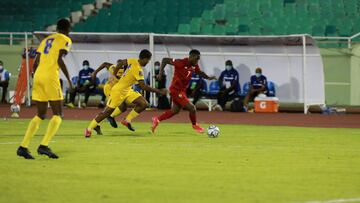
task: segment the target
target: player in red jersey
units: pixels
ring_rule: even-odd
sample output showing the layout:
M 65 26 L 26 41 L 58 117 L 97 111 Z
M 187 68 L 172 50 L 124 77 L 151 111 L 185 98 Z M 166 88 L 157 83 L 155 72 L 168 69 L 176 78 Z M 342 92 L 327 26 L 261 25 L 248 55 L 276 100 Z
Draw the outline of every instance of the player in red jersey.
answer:
M 189 52 L 189 57 L 187 58 L 181 59 L 163 58 L 160 68 L 160 72 L 158 75 L 158 79 L 161 79 L 165 66 L 169 64 L 174 66 L 175 70 L 172 82 L 170 88 L 170 94 L 172 98 L 173 104 L 172 109 L 165 112 L 159 116 L 152 118 L 152 132 L 154 132 L 159 123 L 164 120 L 168 119 L 177 114 L 178 114 L 181 109 L 184 108 L 189 111 L 189 115 L 192 125 L 193 129 L 199 133 L 203 133 L 204 131 L 196 121 L 196 109 L 195 105 L 190 102 L 186 95 L 186 90 L 189 85 L 190 80 L 193 72 L 198 74 L 205 79 L 213 80 L 217 78 L 214 76 L 209 77 L 207 74 L 200 70 L 198 63 L 200 56 L 200 52 L 194 49 Z

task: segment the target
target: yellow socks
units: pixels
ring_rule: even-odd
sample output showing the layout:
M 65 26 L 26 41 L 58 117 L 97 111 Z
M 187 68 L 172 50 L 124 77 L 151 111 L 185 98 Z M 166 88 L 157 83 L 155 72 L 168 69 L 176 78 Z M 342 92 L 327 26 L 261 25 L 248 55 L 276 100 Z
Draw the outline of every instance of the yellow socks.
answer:
M 115 108 L 114 110 L 110 116 L 113 118 L 114 118 L 121 114 L 122 112 L 119 108 L 120 107 Z
M 89 130 L 93 130 L 95 127 L 99 125 L 98 121 L 97 123 L 95 119 L 93 119 L 90 123 L 87 129 Z
M 47 130 L 41 143 L 41 145 L 48 146 L 48 145 L 50 141 L 56 133 L 57 132 L 62 121 L 62 118 L 60 116 L 54 115 L 49 122 L 47 129 Z
M 36 116 L 30 121 L 26 132 L 22 142 L 21 145 L 23 147 L 28 148 L 28 146 L 30 142 L 31 138 L 32 138 L 39 128 L 39 126 L 42 120 L 40 117 Z
M 138 113 L 133 109 L 127 116 L 125 120 L 130 123 L 131 121 L 139 115 L 139 113 Z

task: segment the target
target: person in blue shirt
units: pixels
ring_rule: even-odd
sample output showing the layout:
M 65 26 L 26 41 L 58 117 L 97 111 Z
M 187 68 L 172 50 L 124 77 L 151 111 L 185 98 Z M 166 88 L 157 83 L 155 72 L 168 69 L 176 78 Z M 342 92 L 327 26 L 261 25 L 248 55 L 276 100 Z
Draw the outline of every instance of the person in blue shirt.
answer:
M 87 105 L 87 104 L 90 94 L 95 91 L 96 86 L 93 84 L 91 76 L 94 71 L 95 70 L 90 67 L 89 61 L 85 60 L 83 62 L 83 67 L 79 72 L 77 83 L 77 85 L 71 93 L 70 91 L 70 103 L 66 104 L 69 108 L 73 108 L 76 106 L 74 105 L 76 94 L 79 93 L 85 93 L 85 96 L 84 100 L 81 105 L 84 109 Z
M 3 63 L 4 62 L 0 61 L 0 86 L 2 89 L 2 94 L 1 103 L 7 103 L 6 98 L 7 90 L 9 83 L 10 77 L 10 73 L 4 68 Z
M 198 100 L 199 100 L 202 95 L 202 90 L 204 87 L 205 84 L 206 86 L 204 79 L 199 75 L 194 72 L 192 75 L 189 85 L 187 89 L 187 96 L 194 99 L 193 100 L 192 103 L 195 104 L 196 104 Z
M 237 94 L 240 89 L 239 80 L 239 74 L 237 70 L 233 68 L 233 64 L 231 60 L 227 60 L 225 63 L 225 69 L 221 74 L 219 78 L 219 80 L 220 90 L 218 94 L 217 101 L 218 105 L 216 106 L 219 110 L 223 110 L 227 101 L 231 101 L 232 100 L 238 96 L 238 94 Z
M 250 101 L 251 101 L 257 96 L 262 93 L 262 94 L 266 94 L 267 90 L 267 78 L 263 75 L 262 74 L 262 70 L 259 66 L 255 71 L 255 75 L 252 75 L 250 79 L 250 87 L 248 93 L 245 98 L 243 104 L 244 102 L 244 108 L 247 112 L 249 100 Z

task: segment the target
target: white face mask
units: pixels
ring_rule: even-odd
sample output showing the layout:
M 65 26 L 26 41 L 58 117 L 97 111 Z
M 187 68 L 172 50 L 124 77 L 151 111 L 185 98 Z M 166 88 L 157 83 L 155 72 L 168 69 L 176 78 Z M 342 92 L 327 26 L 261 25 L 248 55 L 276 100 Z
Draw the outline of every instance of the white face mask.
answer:
M 227 71 L 228 69 L 228 71 L 232 69 L 232 66 L 231 65 L 226 65 L 225 67 Z
M 0 66 L 0 70 L 3 70 L 3 66 L 1 64 Z
M 154 68 L 156 71 L 160 69 L 160 66 L 156 65 Z
M 88 65 L 84 65 L 83 67 L 86 71 L 89 67 Z

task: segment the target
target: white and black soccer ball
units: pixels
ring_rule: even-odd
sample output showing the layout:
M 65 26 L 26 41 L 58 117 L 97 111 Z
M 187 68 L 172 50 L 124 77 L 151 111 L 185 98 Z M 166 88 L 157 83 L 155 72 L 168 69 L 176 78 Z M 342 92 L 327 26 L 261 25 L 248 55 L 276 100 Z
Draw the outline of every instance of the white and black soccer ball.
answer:
M 220 134 L 220 129 L 218 127 L 214 125 L 210 125 L 207 130 L 208 137 L 211 138 L 215 138 L 219 136 Z
M 11 112 L 14 113 L 19 113 L 20 111 L 20 105 L 16 104 L 12 104 L 10 107 Z

